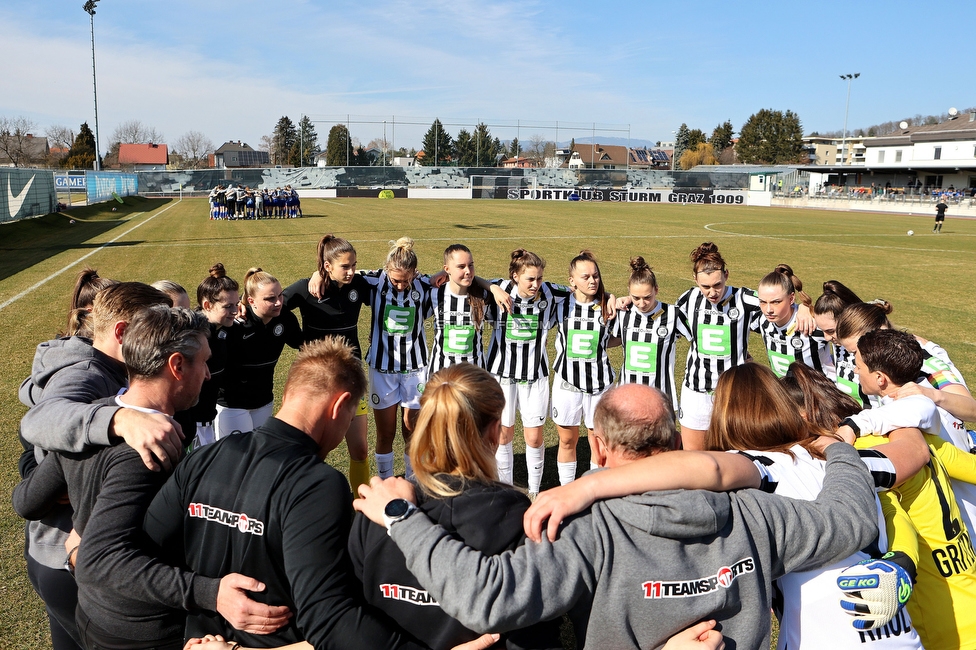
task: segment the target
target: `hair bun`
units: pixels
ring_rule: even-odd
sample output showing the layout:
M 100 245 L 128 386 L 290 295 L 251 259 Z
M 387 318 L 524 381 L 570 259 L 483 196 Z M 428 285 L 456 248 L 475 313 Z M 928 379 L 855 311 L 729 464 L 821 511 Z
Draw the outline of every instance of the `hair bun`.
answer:
M 215 278 L 221 278 L 226 277 L 226 271 L 223 263 L 217 262 L 209 269 L 209 273 L 210 277 Z

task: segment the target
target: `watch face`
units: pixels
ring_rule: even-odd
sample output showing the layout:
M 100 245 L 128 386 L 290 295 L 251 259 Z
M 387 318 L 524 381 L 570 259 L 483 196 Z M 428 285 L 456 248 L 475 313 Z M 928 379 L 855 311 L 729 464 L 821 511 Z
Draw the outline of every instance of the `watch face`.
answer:
M 387 504 L 385 508 L 385 515 L 390 518 L 395 518 L 403 516 L 408 510 L 409 506 L 409 502 L 404 499 L 394 499 Z

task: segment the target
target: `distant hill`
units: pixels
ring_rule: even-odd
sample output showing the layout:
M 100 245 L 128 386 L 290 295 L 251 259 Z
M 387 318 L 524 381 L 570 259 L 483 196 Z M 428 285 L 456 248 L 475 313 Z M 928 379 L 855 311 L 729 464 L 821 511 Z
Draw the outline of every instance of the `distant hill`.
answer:
M 655 141 L 634 138 L 630 139 L 618 137 L 589 137 L 576 138 L 575 142 L 577 146 L 594 144 L 603 145 L 628 146 L 632 148 L 653 148 L 657 145 Z M 566 140 L 556 143 L 557 148 L 567 148 L 571 145 L 571 140 Z M 501 140 L 501 143 L 506 147 L 510 146 L 511 140 Z M 529 141 L 522 141 L 523 147 L 527 145 Z

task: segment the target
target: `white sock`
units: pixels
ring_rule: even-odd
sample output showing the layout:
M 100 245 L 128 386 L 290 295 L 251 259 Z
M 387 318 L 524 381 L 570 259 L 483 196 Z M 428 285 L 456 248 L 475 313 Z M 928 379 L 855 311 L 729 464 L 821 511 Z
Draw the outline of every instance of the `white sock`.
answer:
M 503 445 L 499 445 L 495 454 L 497 468 L 498 480 L 509 485 L 513 485 L 513 467 L 514 463 L 513 444 L 510 442 Z
M 412 477 L 414 473 L 413 472 L 412 466 L 409 455 L 405 453 L 403 454 L 405 471 L 404 478 L 408 479 Z
M 392 452 L 383 454 L 379 453 L 375 454 L 377 469 L 380 478 L 385 479 L 393 476 L 394 454 Z
M 537 494 L 540 490 L 544 464 L 545 446 L 533 447 L 526 445 L 526 460 L 528 476 L 528 492 Z
M 557 472 L 559 477 L 560 485 L 566 485 L 574 481 L 577 467 L 577 461 L 571 462 L 557 462 Z

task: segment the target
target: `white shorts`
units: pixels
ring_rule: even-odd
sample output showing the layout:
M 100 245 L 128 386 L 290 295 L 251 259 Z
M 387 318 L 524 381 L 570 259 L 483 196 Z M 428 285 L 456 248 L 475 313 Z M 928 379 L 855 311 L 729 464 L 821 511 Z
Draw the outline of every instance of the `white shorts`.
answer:
M 709 428 L 710 420 L 714 404 L 714 396 L 709 393 L 697 392 L 683 385 L 680 395 L 680 411 L 679 421 L 682 426 L 689 429 L 705 431 Z
M 420 409 L 420 397 L 423 391 L 426 374 L 426 368 L 404 373 L 384 373 L 370 367 L 369 375 L 370 383 L 370 404 L 375 409 L 384 409 L 397 404 L 404 408 L 415 409 Z
M 516 410 L 521 412 L 523 427 L 528 428 L 540 427 L 544 425 L 547 415 L 549 404 L 549 393 L 548 378 L 542 378 L 529 382 L 496 377 L 505 395 L 505 404 L 501 417 L 501 425 L 505 427 L 514 427 Z
M 578 426 L 582 417 L 585 425 L 588 429 L 593 429 L 593 421 L 595 409 L 605 390 L 595 394 L 580 392 L 564 381 L 557 378 L 553 382 L 551 405 L 551 416 L 556 425 L 565 427 Z
M 217 441 L 218 440 L 235 433 L 249 432 L 262 425 L 266 420 L 272 416 L 273 408 L 273 401 L 261 407 L 254 409 L 244 409 L 223 407 L 216 404 L 217 413 L 214 423 Z

